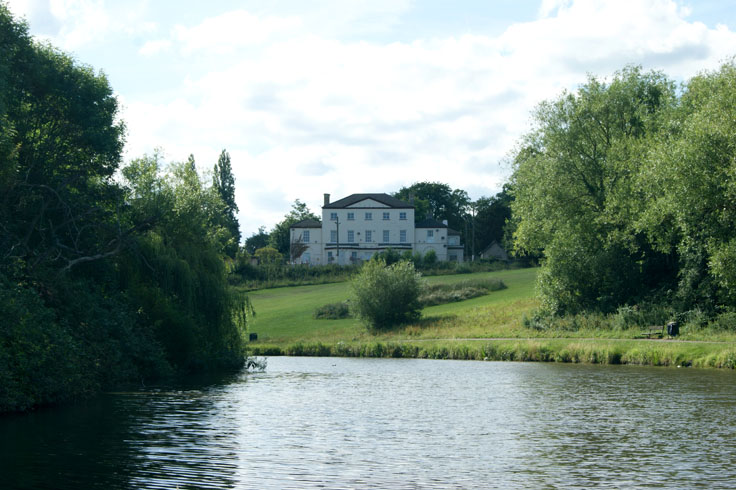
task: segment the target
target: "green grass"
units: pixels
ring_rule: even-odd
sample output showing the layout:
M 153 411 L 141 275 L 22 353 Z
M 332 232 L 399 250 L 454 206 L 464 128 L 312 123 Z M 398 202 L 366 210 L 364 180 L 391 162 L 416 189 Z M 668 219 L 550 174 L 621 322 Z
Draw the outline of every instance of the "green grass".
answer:
M 256 316 L 252 324 L 251 331 L 258 333 L 259 341 L 279 344 L 301 341 L 312 342 L 316 341 L 327 342 L 365 340 L 374 340 L 376 336 L 368 333 L 363 325 L 356 319 L 324 320 L 312 318 L 316 309 L 327 304 L 347 300 L 349 296 L 349 286 L 347 282 L 330 284 L 269 289 L 250 292 L 249 296 L 256 311 Z M 459 315 L 475 315 L 483 311 L 495 311 L 509 317 L 516 316 L 514 323 L 518 327 L 522 312 L 534 307 L 537 301 L 532 298 L 537 269 L 519 269 L 494 272 L 444 276 L 434 276 L 426 278 L 427 283 L 455 283 L 491 277 L 501 279 L 508 288 L 466 301 L 424 308 L 420 324 L 407 326 L 402 329 L 379 336 L 390 338 L 404 333 L 415 338 L 420 331 L 422 338 L 437 338 L 446 331 L 445 324 L 454 324 Z M 478 336 L 476 328 L 453 328 L 452 336 Z
M 349 282 L 262 290 L 248 293 L 257 314 L 249 330 L 258 333 L 258 341 L 251 343 L 252 353 L 262 355 L 321 355 L 387 357 L 410 357 L 611 363 L 716 367 L 736 367 L 736 335 L 702 331 L 683 332 L 682 339 L 701 341 L 691 342 L 652 340 L 635 340 L 642 328 L 616 329 L 604 326 L 607 316 L 594 314 L 580 318 L 575 329 L 567 328 L 543 330 L 525 327 L 521 319 L 539 306 L 535 293 L 537 268 L 456 275 L 434 276 L 424 279 L 431 284 L 447 284 L 494 278 L 502 280 L 507 287 L 473 299 L 424 308 L 420 321 L 384 333 L 372 334 L 357 320 L 352 318 L 336 320 L 314 319 L 313 314 L 318 307 L 347 300 L 349 296 Z

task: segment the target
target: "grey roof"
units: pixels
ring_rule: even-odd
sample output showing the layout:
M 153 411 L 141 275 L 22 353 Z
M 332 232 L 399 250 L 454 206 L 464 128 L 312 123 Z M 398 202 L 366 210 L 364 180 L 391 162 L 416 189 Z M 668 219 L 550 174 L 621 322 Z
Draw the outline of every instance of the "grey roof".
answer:
M 296 223 L 290 226 L 290 228 L 321 228 L 322 224 L 321 222 L 316 220 L 307 219 Z
M 448 227 L 448 236 L 452 236 L 454 235 L 459 236 L 461 235 L 459 231 L 452 229 Z
M 323 206 L 323 208 L 330 209 L 338 209 L 347 207 L 367 199 L 371 199 L 392 208 L 407 209 L 414 209 L 413 205 L 384 193 L 365 193 L 363 194 L 353 194 L 344 198 Z
M 448 226 L 440 221 L 433 218 L 428 218 L 420 222 L 415 225 L 415 228 L 448 228 Z

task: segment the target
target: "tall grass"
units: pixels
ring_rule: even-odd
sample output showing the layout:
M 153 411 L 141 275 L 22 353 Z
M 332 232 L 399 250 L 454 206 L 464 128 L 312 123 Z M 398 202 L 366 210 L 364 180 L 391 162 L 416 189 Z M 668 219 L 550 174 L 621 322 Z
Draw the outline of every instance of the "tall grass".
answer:
M 342 342 L 327 344 L 319 342 L 290 344 L 285 346 L 271 345 L 255 345 L 252 352 L 257 355 L 321 356 L 392 358 L 417 358 L 471 360 L 578 363 L 725 368 L 736 369 L 736 346 L 716 343 L 690 344 L 654 342 L 639 342 L 631 340 L 602 340 L 521 339 L 517 340 L 443 342 Z

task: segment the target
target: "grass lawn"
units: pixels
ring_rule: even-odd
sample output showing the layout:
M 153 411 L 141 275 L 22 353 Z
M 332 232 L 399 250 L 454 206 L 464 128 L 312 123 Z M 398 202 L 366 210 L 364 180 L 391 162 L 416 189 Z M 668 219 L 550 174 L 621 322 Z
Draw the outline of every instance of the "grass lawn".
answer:
M 536 306 L 536 301 L 533 297 L 537 269 L 519 269 L 482 273 L 426 277 L 427 283 L 452 283 L 479 278 L 492 277 L 502 279 L 508 288 L 470 300 L 425 308 L 423 312 L 423 318 L 419 323 L 379 337 L 388 338 L 404 335 L 414 338 L 475 337 L 493 335 L 518 327 L 522 313 Z M 363 325 L 355 319 L 329 320 L 319 320 L 312 318 L 315 309 L 326 304 L 343 301 L 349 298 L 349 284 L 345 282 L 329 284 L 269 289 L 250 292 L 249 295 L 257 314 L 250 329 L 258 334 L 259 341 L 277 344 L 300 341 L 334 342 L 339 341 L 373 340 L 378 337 L 368 333 Z M 485 315 L 493 311 L 493 319 L 485 322 L 486 328 L 473 327 L 473 317 Z M 458 328 L 457 321 L 460 316 L 469 320 L 465 328 Z M 489 325 L 498 326 L 499 322 L 509 324 L 500 330 L 488 329 Z
M 326 320 L 313 319 L 315 309 L 326 304 L 345 301 L 350 294 L 348 282 L 261 290 L 249 292 L 256 314 L 249 331 L 258 333 L 258 341 L 250 343 L 254 354 L 268 354 L 421 357 L 471 359 L 620 363 L 736 367 L 736 343 L 733 336 L 686 334 L 685 339 L 707 341 L 699 343 L 640 340 L 634 340 L 642 331 L 638 328 L 627 330 L 581 328 L 577 330 L 536 330 L 523 327 L 522 319 L 539 305 L 534 293 L 538 269 L 530 268 L 470 274 L 425 277 L 427 283 L 451 283 L 491 277 L 501 279 L 508 288 L 469 300 L 424 308 L 420 321 L 386 333 L 372 334 L 356 319 Z

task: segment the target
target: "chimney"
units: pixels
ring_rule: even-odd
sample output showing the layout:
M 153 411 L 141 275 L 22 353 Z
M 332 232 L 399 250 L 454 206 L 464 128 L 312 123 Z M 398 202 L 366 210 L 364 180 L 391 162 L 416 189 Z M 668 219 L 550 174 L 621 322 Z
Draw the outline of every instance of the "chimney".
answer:
M 324 206 L 326 206 L 330 204 L 330 195 L 329 193 L 325 193 L 324 196 Z

